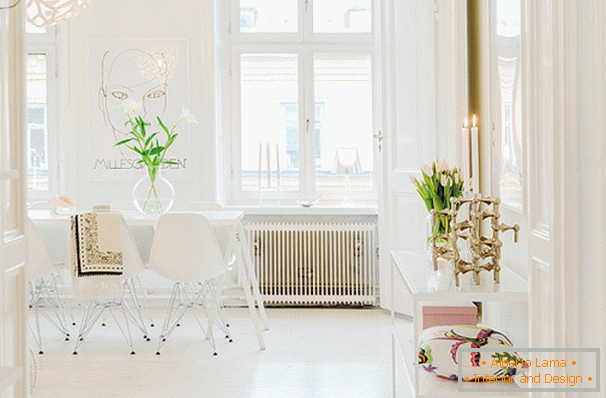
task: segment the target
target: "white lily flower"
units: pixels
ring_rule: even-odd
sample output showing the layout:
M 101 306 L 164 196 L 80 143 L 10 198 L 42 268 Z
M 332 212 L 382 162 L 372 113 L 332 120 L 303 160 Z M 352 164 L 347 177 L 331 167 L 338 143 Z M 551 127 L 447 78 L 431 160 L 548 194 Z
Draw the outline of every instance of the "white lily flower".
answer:
M 130 118 L 135 117 L 139 115 L 142 108 L 142 103 L 140 102 L 136 102 L 131 98 L 129 98 L 121 103 L 119 106 Z
M 429 177 L 432 177 L 433 175 L 433 171 L 432 167 L 431 167 L 427 165 L 423 165 L 422 168 L 423 172 Z
M 182 114 L 180 119 L 182 120 L 186 120 L 189 123 L 197 123 L 196 118 L 195 120 L 195 115 L 190 112 L 190 110 L 184 107 L 183 106 Z

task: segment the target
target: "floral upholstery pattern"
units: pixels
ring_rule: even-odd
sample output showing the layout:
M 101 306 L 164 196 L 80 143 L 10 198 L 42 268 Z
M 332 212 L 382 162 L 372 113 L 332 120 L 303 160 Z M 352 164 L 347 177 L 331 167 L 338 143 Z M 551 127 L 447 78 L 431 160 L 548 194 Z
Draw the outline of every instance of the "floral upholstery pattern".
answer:
M 418 356 L 418 364 L 426 371 L 440 377 L 457 380 L 458 365 L 457 360 L 458 350 L 462 348 L 496 348 L 496 352 L 466 352 L 461 354 L 462 364 L 462 376 L 464 381 L 472 381 L 490 376 L 501 378 L 505 376 L 512 376 L 524 371 L 524 359 L 516 353 L 512 351 L 513 345 L 510 339 L 503 333 L 486 327 L 462 325 L 444 325 L 426 329 L 420 334 Z

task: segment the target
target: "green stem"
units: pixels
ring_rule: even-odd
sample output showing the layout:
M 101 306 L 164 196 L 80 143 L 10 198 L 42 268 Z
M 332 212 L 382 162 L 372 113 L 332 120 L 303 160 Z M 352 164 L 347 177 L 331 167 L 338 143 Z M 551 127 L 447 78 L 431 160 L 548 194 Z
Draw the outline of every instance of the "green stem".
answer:
M 153 178 L 152 179 L 152 174 L 150 169 L 148 167 L 148 175 L 150 179 L 151 183 L 151 186 L 148 192 L 147 198 L 146 199 L 144 203 L 143 209 L 144 211 L 150 198 L 152 193 L 153 192 L 156 202 L 156 206 L 159 213 L 160 215 L 162 212 L 162 208 L 157 192 L 155 188 L 155 180 L 156 178 L 155 173 Z
M 157 192 L 155 188 L 155 184 L 152 184 L 151 189 L 153 189 L 154 195 L 156 199 L 156 203 L 158 212 L 160 214 L 162 214 L 162 208 L 161 203 L 158 197 Z

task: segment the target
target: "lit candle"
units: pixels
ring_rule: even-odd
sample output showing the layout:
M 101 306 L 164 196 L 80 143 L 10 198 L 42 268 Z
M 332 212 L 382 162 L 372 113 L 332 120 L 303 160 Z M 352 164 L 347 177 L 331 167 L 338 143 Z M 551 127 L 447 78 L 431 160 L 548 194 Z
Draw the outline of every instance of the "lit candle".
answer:
M 259 147 L 259 152 L 258 171 L 258 187 L 261 188 L 262 178 L 262 145 L 260 142 Z
M 279 146 L 277 142 L 276 145 L 276 154 L 277 172 L 277 186 L 280 187 L 280 172 L 279 153 Z
M 473 187 L 473 191 L 474 195 L 480 194 L 479 189 L 479 157 L 480 159 L 478 140 L 478 128 L 477 126 L 478 120 L 476 115 L 473 115 L 471 132 L 472 146 L 472 169 Z
M 469 171 L 470 165 L 470 159 L 469 136 L 469 120 L 465 116 L 462 129 L 462 139 L 463 161 L 463 165 L 462 169 L 464 182 L 464 191 L 469 191 L 471 187 L 469 185 L 469 179 L 470 175 Z
M 270 156 L 270 144 L 266 142 L 267 165 L 267 177 L 268 181 L 267 186 L 270 187 L 271 187 L 271 175 Z

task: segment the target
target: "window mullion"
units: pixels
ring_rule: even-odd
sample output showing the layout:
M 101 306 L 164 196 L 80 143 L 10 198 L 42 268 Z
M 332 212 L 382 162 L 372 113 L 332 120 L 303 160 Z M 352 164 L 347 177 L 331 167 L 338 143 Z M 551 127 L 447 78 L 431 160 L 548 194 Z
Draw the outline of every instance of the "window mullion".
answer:
M 300 178 L 300 193 L 303 199 L 310 199 L 310 187 L 309 183 L 310 179 L 309 172 L 309 154 L 308 130 L 310 121 L 308 113 L 308 81 L 309 61 L 306 51 L 299 51 L 299 97 L 298 101 L 300 105 L 299 108 L 299 144 L 300 160 L 299 164 Z
M 301 0 L 302 4 L 303 35 L 303 39 L 306 41 L 313 36 L 313 0 Z
M 306 169 L 308 193 L 307 198 L 313 200 L 317 198 L 315 173 L 316 169 L 315 148 L 315 109 L 314 72 L 313 51 L 311 48 L 307 48 L 305 52 L 306 66 L 306 73 L 305 77 L 306 81 L 306 120 L 308 120 L 305 139 L 307 144 L 307 156 Z

